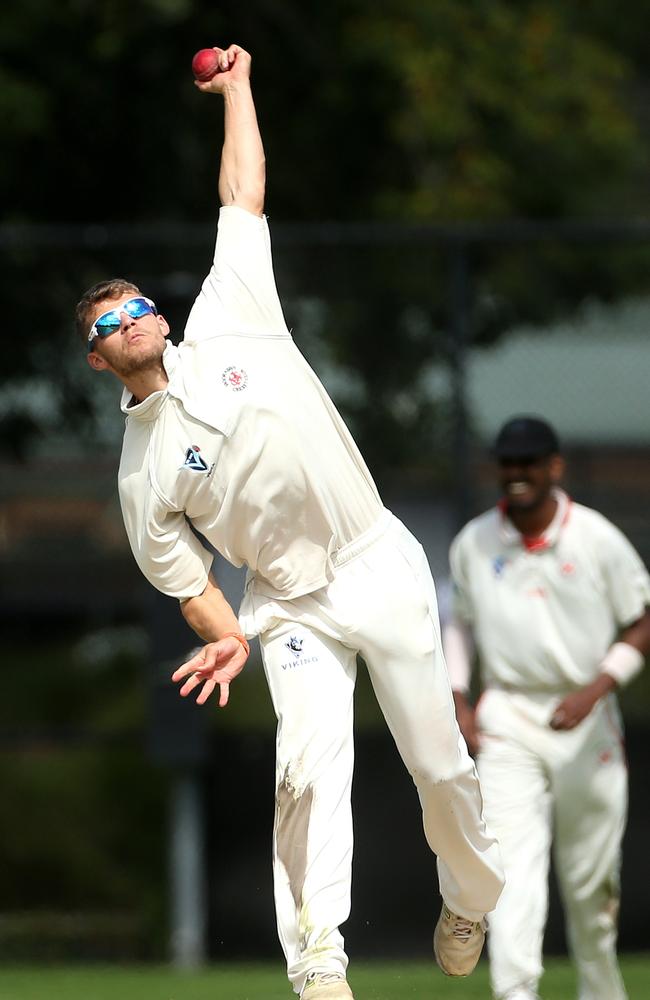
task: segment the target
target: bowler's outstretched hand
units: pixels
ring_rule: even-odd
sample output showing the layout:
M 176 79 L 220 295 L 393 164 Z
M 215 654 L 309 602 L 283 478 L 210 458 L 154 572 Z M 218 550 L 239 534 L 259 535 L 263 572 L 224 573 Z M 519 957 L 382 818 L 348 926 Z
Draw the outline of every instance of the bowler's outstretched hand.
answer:
M 229 636 L 215 642 L 208 643 L 197 654 L 177 668 L 171 678 L 175 682 L 188 678 L 180 689 L 180 695 L 184 698 L 202 683 L 203 687 L 196 699 L 198 704 L 204 704 L 218 685 L 220 689 L 219 700 L 219 707 L 224 708 L 228 701 L 230 684 L 243 668 L 246 662 L 248 655 L 241 642 L 236 638 Z

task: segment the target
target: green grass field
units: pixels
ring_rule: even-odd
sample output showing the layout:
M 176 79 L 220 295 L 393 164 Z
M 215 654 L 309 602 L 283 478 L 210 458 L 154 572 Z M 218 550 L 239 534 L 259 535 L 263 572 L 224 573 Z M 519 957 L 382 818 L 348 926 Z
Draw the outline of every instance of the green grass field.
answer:
M 228 965 L 197 973 L 182 973 L 160 966 L 142 967 L 98 966 L 25 968 L 0 966 L 0 1000 L 292 1000 L 281 965 Z M 490 1000 L 486 963 L 482 962 L 473 976 L 465 980 L 449 980 L 438 971 L 433 963 L 354 963 L 350 970 L 350 982 L 358 1000 Z M 542 984 L 542 995 L 549 1000 L 575 1000 L 575 976 L 567 961 L 549 960 Z M 650 995 L 650 953 L 636 956 L 624 956 L 621 962 L 630 1000 L 643 1000 Z

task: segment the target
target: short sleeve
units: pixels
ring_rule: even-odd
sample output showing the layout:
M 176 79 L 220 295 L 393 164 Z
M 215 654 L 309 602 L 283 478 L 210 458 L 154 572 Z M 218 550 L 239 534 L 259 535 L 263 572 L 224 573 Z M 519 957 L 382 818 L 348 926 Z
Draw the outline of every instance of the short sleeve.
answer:
M 610 602 L 617 622 L 620 627 L 628 626 L 639 619 L 650 604 L 650 578 L 644 564 L 639 555 L 627 538 L 615 525 L 603 518 L 601 524 L 603 531 L 600 544 L 601 564 Z
M 184 335 L 185 342 L 196 342 L 221 334 L 264 335 L 289 336 L 275 282 L 272 260 L 269 228 L 266 218 L 257 216 L 237 206 L 221 207 L 213 264 L 190 313 Z
M 149 582 L 165 595 L 183 600 L 200 595 L 205 589 L 214 556 L 202 544 L 193 531 L 183 512 L 171 512 L 158 507 L 149 512 L 145 521 L 139 523 L 126 499 L 121 493 L 122 510 L 127 534 L 133 554 L 140 569 Z

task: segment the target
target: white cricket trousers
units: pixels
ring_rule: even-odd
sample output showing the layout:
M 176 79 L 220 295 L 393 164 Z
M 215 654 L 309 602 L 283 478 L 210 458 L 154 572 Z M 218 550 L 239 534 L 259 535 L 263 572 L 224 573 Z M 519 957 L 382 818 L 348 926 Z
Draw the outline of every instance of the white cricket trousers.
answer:
M 490 687 L 479 701 L 476 717 L 483 735 L 478 764 L 488 826 L 499 841 L 507 883 L 489 922 L 488 944 L 493 992 L 498 999 L 516 987 L 527 988 L 531 997 L 537 997 L 537 985 L 542 973 L 542 944 L 548 904 L 548 880 L 551 844 L 565 913 L 569 946 L 577 966 L 579 981 L 579 1000 L 625 1000 L 626 994 L 616 959 L 616 947 L 621 845 L 627 814 L 627 772 L 618 707 L 614 695 L 602 701 L 577 728 L 567 731 L 554 731 L 548 724 L 559 697 L 508 692 Z
M 455 721 L 454 707 L 441 645 L 434 586 L 424 550 L 398 519 L 386 511 L 377 526 L 337 555 L 335 579 L 325 588 L 290 602 L 267 601 L 250 588 L 240 616 L 247 629 L 259 631 L 266 674 L 277 719 L 276 808 L 273 852 L 275 899 L 279 934 L 293 988 L 299 994 L 310 971 L 345 972 L 348 962 L 339 926 L 349 917 L 353 839 L 350 795 L 353 770 L 353 702 L 357 652 L 364 657 L 380 708 L 420 795 L 426 840 L 438 858 L 439 888 L 450 909 L 476 921 L 495 906 L 503 883 L 497 843 L 485 828 L 477 774 Z

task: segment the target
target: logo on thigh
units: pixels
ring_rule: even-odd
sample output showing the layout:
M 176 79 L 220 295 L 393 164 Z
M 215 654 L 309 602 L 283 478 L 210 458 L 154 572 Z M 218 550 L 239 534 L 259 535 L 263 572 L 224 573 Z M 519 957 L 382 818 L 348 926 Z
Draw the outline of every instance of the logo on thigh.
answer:
M 314 655 L 303 655 L 303 646 L 305 642 L 305 638 L 291 635 L 288 641 L 283 645 L 290 650 L 293 655 L 294 659 L 280 664 L 282 670 L 293 669 L 307 665 L 318 661 L 318 657 Z

